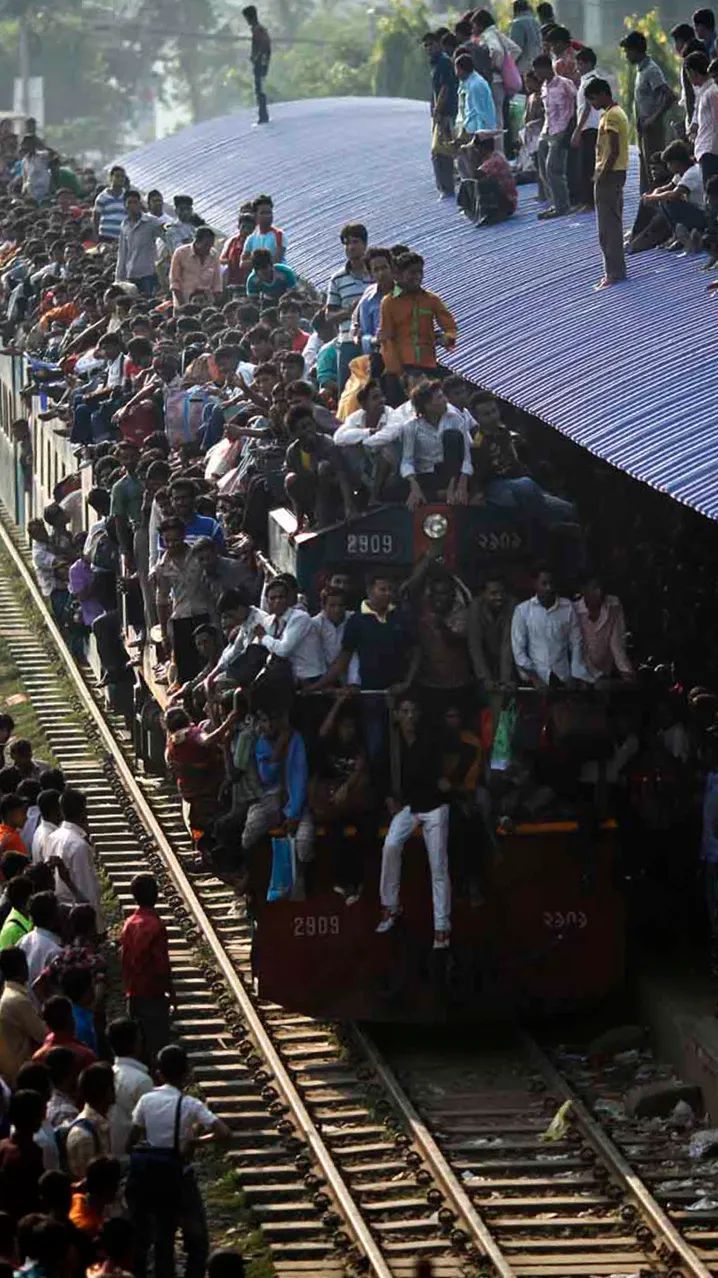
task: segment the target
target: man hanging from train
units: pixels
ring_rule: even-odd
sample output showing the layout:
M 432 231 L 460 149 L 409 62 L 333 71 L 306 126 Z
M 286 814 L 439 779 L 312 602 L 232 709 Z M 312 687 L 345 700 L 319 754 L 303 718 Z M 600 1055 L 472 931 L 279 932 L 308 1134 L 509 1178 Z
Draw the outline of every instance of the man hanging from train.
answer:
M 438 950 L 448 949 L 450 941 L 451 888 L 448 865 L 449 811 L 447 797 L 452 784 L 442 776 L 443 755 L 437 748 L 435 735 L 423 730 L 419 705 L 412 697 L 404 695 L 400 700 L 396 714 L 400 740 L 400 758 L 397 777 L 392 778 L 394 792 L 386 801 L 392 817 L 383 847 L 380 883 L 382 913 L 376 931 L 382 935 L 392 929 L 401 913 L 400 896 L 401 865 L 404 846 L 417 827 L 421 828 L 431 871 L 434 927 L 433 949 Z
M 552 686 L 571 685 L 577 680 L 588 684 L 592 679 L 585 663 L 581 631 L 576 613 L 571 601 L 558 595 L 551 569 L 542 565 L 536 571 L 534 579 L 535 592 L 532 597 L 517 605 L 513 615 L 511 636 L 514 659 L 521 681 L 536 688 Z

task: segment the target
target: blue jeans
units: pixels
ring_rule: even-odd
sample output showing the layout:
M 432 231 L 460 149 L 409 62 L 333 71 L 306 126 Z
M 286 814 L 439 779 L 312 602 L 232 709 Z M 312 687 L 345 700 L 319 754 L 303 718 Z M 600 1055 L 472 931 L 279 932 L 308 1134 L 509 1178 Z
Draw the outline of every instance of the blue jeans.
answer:
M 577 518 L 576 510 L 572 503 L 545 492 L 529 475 L 515 478 L 495 478 L 490 481 L 486 489 L 486 496 L 489 503 L 500 507 L 518 509 L 528 516 L 548 524 L 556 524 L 566 522 L 575 522 Z
M 152 297 L 156 293 L 158 285 L 158 279 L 157 274 L 153 274 L 141 277 L 133 277 L 129 280 L 138 290 L 141 295 L 145 297 Z
M 545 193 L 559 214 L 568 212 L 570 204 L 567 176 L 567 169 L 569 150 L 569 141 L 565 132 L 557 135 L 541 135 L 537 152 L 537 160 L 540 179 Z
M 702 231 L 706 229 L 706 217 L 702 208 L 691 203 L 687 200 L 673 200 L 660 203 L 661 211 L 674 229 L 679 223 L 685 226 L 690 230 L 695 229 Z
M 350 374 L 349 365 L 351 361 L 359 356 L 363 353 L 361 345 L 355 343 L 350 341 L 342 341 L 337 344 L 338 358 L 338 390 L 340 394 Z

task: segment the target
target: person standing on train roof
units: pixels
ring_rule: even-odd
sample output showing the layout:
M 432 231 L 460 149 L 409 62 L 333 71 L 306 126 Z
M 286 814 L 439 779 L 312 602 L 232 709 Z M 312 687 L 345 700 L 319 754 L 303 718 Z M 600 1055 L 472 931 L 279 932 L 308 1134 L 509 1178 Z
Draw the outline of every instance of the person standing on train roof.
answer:
M 382 299 L 380 317 L 380 346 L 386 372 L 397 375 L 437 375 L 436 347 L 440 344 L 450 351 L 456 346 L 458 331 L 455 318 L 439 296 L 423 287 L 424 259 L 417 253 L 407 252 L 395 261 L 396 284 L 392 292 Z
M 601 111 L 597 134 L 594 188 L 599 240 L 604 262 L 604 275 L 594 288 L 600 289 L 610 286 L 627 278 L 623 237 L 623 200 L 629 156 L 629 128 L 627 116 L 614 99 L 609 83 L 605 80 L 596 78 L 587 85 L 585 92 L 587 102 Z
M 422 38 L 422 44 L 427 55 L 431 72 L 432 93 L 431 100 L 432 130 L 431 155 L 435 180 L 440 199 L 450 198 L 454 193 L 454 160 L 452 151 L 454 123 L 458 108 L 458 90 L 455 69 L 451 59 L 442 49 L 440 33 L 428 31 Z
M 286 258 L 287 234 L 273 222 L 274 214 L 273 200 L 270 195 L 260 194 L 251 203 L 255 221 L 254 227 L 250 232 L 245 243 L 242 260 L 249 262 L 253 250 L 260 248 L 270 251 L 273 262 L 284 262 Z
M 708 8 L 700 8 L 695 11 L 692 16 L 693 27 L 697 38 L 702 41 L 710 58 L 716 57 L 717 42 L 715 11 Z
M 340 394 L 349 375 L 350 361 L 362 353 L 362 348 L 352 337 L 352 319 L 355 308 L 372 279 L 365 261 L 368 238 L 367 228 L 361 223 L 347 223 L 340 229 L 340 238 L 346 254 L 345 264 L 331 275 L 328 286 L 326 312 L 339 326 L 336 340 L 338 355 L 338 377 L 337 389 Z
M 539 140 L 537 159 L 541 183 L 550 198 L 550 207 L 537 215 L 539 219 L 546 220 L 566 215 L 570 208 L 569 191 L 567 177 L 569 142 L 575 121 L 577 90 L 572 80 L 556 74 L 550 55 L 544 53 L 534 60 L 533 70 L 541 85 L 541 96 L 544 107 L 544 122 Z
M 352 318 L 352 332 L 353 340 L 359 343 L 365 352 L 369 352 L 377 347 L 382 299 L 392 292 L 394 285 L 394 270 L 391 249 L 371 246 L 366 250 L 364 261 L 372 280 L 361 296 L 354 310 Z
M 272 50 L 271 39 L 266 27 L 259 23 L 257 8 L 253 5 L 242 8 L 242 13 L 251 31 L 251 42 L 250 59 L 253 70 L 255 95 L 258 111 L 258 118 L 256 123 L 260 125 L 269 123 L 269 119 L 266 94 L 264 88 L 264 82 L 268 73 Z
M 583 641 L 578 619 L 571 601 L 558 595 L 555 587 L 553 573 L 548 567 L 540 566 L 535 573 L 535 593 L 531 598 L 517 605 L 512 618 L 511 638 L 514 661 L 521 681 L 536 688 L 560 685 L 571 685 L 577 680 L 588 684 L 592 680 L 584 658 Z

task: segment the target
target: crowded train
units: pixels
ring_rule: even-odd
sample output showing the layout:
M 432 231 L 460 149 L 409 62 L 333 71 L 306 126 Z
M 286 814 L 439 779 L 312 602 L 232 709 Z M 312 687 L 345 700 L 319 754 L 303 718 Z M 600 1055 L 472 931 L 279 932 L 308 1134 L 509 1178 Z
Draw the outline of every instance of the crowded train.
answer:
M 624 909 L 634 929 L 668 941 L 673 927 L 700 922 L 718 965 L 718 736 L 714 629 L 713 533 L 705 521 L 594 460 L 441 363 L 462 340 L 450 308 L 423 284 L 424 261 L 408 244 L 374 244 L 369 220 L 344 223 L 320 294 L 292 269 L 292 238 L 268 193 L 253 194 L 238 210 L 237 232 L 220 243 L 186 194 L 137 190 L 119 164 L 107 178 L 51 151 L 28 119 L 21 135 L 0 126 L 0 493 L 10 519 L 28 535 L 37 587 L 74 656 L 132 732 L 139 770 L 169 776 L 184 802 L 190 861 L 230 883 L 253 934 L 252 964 L 260 995 L 323 1016 L 436 1021 L 518 1011 L 553 1012 L 597 1001 L 622 984 Z M 227 1125 L 190 1092 L 187 1054 L 172 1038 L 173 973 L 153 875 L 132 880 L 133 909 L 118 934 L 122 1015 L 110 987 L 106 905 L 89 833 L 94 795 L 72 788 L 2 713 L 0 730 L 0 1275 L 144 1277 L 152 1247 L 156 1272 L 172 1273 L 174 1231 L 181 1224 L 189 1275 L 242 1278 L 241 1256 L 211 1250 L 201 1194 L 189 1165 L 195 1140 L 226 1141 Z M 510 36 L 483 9 L 423 39 L 432 69 L 434 169 L 440 192 L 482 228 L 516 213 L 516 183 L 538 177 L 548 219 L 595 202 L 614 214 L 622 186 L 622 123 L 592 53 L 557 24 L 550 5 L 516 0 Z M 702 9 L 672 31 L 683 83 L 684 138 L 666 134 L 672 95 L 638 31 L 622 42 L 635 67 L 643 198 L 628 253 L 668 246 L 718 260 L 714 213 L 718 139 L 707 135 L 716 97 L 713 12 Z M 507 129 L 512 82 L 526 90 L 520 134 Z M 258 40 L 260 117 L 266 115 L 267 32 Z M 592 184 L 595 162 L 611 155 L 615 190 Z M 696 912 L 691 883 L 703 862 L 703 914 Z M 614 227 L 605 267 L 621 274 Z
M 292 230 L 278 225 L 272 194 L 255 194 L 239 208 L 236 233 L 221 242 L 187 195 L 138 191 L 121 165 L 111 167 L 107 183 L 54 154 L 32 128 L 2 134 L 2 384 L 6 506 L 30 538 L 38 587 L 77 658 L 90 663 L 111 704 L 127 716 L 141 764 L 175 778 L 196 853 L 249 901 L 259 991 L 280 1001 L 333 1014 L 396 1016 L 398 1006 L 434 1017 L 452 998 L 470 1015 L 478 1000 L 563 1005 L 600 995 L 621 977 L 618 882 L 645 872 L 644 859 L 690 818 L 715 700 L 704 688 L 689 700 L 655 624 L 583 483 L 580 464 L 495 398 L 441 363 L 462 340 L 449 306 L 423 283 L 425 260 L 407 244 L 376 245 L 362 220 L 337 226 L 337 253 L 320 294 L 292 269 Z M 587 81 L 568 145 L 591 167 L 590 58 L 556 22 L 540 26 L 526 3 L 516 4 L 515 22 L 537 47 L 524 67 L 483 10 L 424 39 L 433 70 L 435 138 L 446 139 L 453 92 L 464 113 L 481 98 L 497 123 L 507 95 L 497 77 L 498 48 L 528 77 L 548 63 L 543 90 L 525 111 L 544 114 L 538 142 L 539 177 L 551 186 L 559 161 L 552 122 L 557 82 Z M 655 518 L 648 494 L 623 517 L 645 536 Z M 458 155 L 459 188 L 476 181 L 475 199 L 496 201 Z M 658 83 L 641 60 L 636 106 Z M 434 167 L 453 194 L 455 160 Z M 691 542 L 689 515 L 670 514 L 685 523 L 673 546 Z M 688 640 L 686 672 L 700 676 Z M 480 126 L 476 146 L 497 148 Z M 481 226 L 493 216 L 472 208 Z

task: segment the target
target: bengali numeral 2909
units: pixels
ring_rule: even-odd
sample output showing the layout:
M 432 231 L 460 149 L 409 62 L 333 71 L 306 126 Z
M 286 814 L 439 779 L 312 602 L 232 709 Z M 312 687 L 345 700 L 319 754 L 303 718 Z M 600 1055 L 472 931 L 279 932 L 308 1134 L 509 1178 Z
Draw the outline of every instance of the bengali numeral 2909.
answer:
M 310 915 L 305 917 L 296 917 L 293 921 L 293 934 L 295 938 L 310 938 L 340 935 L 340 920 L 338 915 L 326 916 L 318 916 Z

